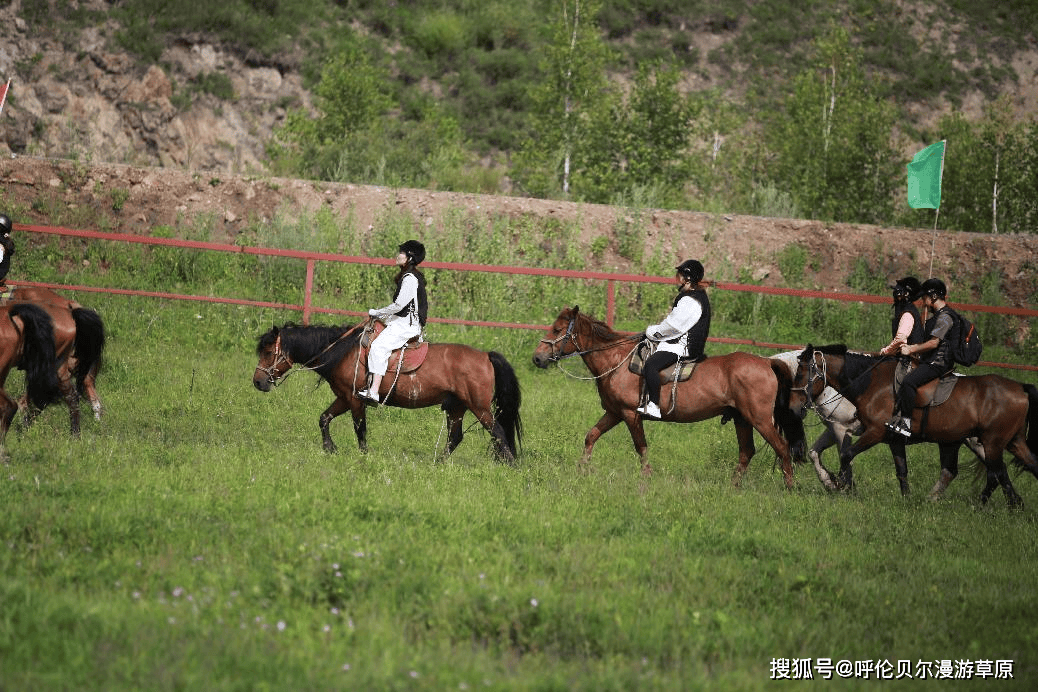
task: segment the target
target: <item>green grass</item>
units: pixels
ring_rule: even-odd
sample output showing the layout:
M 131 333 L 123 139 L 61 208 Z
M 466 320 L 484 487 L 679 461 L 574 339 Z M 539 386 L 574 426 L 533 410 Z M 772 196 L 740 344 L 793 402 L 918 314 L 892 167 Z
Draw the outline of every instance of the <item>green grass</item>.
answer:
M 999 494 L 988 507 L 976 506 L 977 489 L 963 474 L 940 504 L 923 499 L 938 472 L 935 450 L 910 448 L 911 498 L 900 498 L 887 451 L 865 453 L 856 463 L 858 490 L 835 497 L 823 491 L 808 467 L 797 467 L 797 489 L 787 493 L 764 442 L 740 490 L 729 484 L 736 456 L 735 430 L 718 422 L 647 426 L 654 475 L 643 479 L 626 430 L 616 428 L 599 441 L 590 473 L 577 469 L 584 434 L 601 413 L 592 383 L 531 365 L 539 333 L 430 326 L 430 338 L 499 349 L 516 368 L 524 389 L 525 450 L 515 469 L 493 461 L 487 435 L 473 428 L 451 459 L 434 463 L 444 421 L 438 409 L 372 411 L 368 418 L 370 453 L 359 455 L 348 417 L 332 423 L 340 454 L 320 450 L 317 418 L 332 396 L 310 373 L 300 372 L 266 395 L 251 386 L 258 332 L 292 315 L 146 300 L 89 296 L 110 329 L 107 363 L 98 384 L 108 412 L 102 422 L 86 419 L 80 440 L 68 438 L 66 411 L 51 407 L 28 430 L 13 429 L 6 442 L 13 461 L 0 470 L 0 655 L 5 689 L 586 689 L 759 689 L 767 686 L 774 658 L 953 660 L 1013 659 L 1015 680 L 998 687 L 1030 688 L 1038 678 L 1034 649 L 1035 480 L 1017 480 L 1028 507 L 1012 514 Z M 912 680 L 890 687 L 936 690 L 938 683 Z M 580 362 L 567 361 L 566 370 L 587 377 Z

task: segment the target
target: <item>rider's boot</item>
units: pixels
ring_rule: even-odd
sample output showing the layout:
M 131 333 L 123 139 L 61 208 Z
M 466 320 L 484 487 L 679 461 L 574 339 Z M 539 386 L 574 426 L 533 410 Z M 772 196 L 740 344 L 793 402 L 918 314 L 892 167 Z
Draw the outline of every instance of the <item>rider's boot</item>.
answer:
M 367 389 L 362 389 L 357 393 L 359 397 L 370 402 L 379 403 L 379 389 L 381 382 L 383 376 L 372 373 L 370 377 L 371 379 L 370 383 Z

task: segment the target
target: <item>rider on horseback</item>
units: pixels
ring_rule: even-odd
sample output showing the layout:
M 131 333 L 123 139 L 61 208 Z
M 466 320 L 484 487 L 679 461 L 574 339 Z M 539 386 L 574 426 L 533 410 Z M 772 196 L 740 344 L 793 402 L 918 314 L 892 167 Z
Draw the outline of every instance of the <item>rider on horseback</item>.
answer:
M 710 326 L 711 314 L 710 301 L 701 283 L 704 275 L 704 266 L 698 261 L 690 258 L 676 267 L 676 279 L 680 289 L 670 312 L 661 323 L 648 327 L 643 338 L 658 343 L 656 351 L 646 360 L 643 370 L 643 375 L 648 394 L 648 402 L 636 410 L 647 418 L 658 419 L 662 417 L 659 406 L 661 390 L 661 371 L 677 362 L 679 358 L 698 360 L 705 358 L 704 349 Z
M 0 214 L 0 290 L 5 286 L 6 276 L 10 268 L 11 257 L 14 253 L 15 248 L 13 240 L 10 235 L 13 230 L 13 225 L 10 217 L 6 214 Z
M 414 337 L 420 337 L 427 320 L 428 304 L 424 274 L 416 268 L 425 258 L 425 249 L 423 244 L 416 240 L 409 240 L 399 246 L 395 264 L 401 268 L 395 278 L 397 293 L 393 303 L 385 307 L 367 311 L 370 317 L 381 321 L 387 326 L 371 343 L 368 356 L 368 369 L 371 377 L 368 388 L 357 392 L 361 398 L 378 403 L 380 383 L 388 368 L 388 363 L 392 351 L 403 346 Z
M 924 307 L 931 309 L 934 315 L 927 320 L 924 329 L 924 341 L 916 344 L 907 343 L 900 346 L 900 353 L 905 356 L 921 353 L 918 366 L 904 377 L 898 397 L 898 410 L 886 426 L 894 432 L 907 437 L 911 436 L 911 418 L 918 388 L 950 371 L 953 367 L 952 346 L 958 336 L 958 321 L 953 310 L 945 302 L 947 290 L 943 280 L 932 278 L 922 283 L 921 291 Z
M 893 315 L 891 325 L 892 341 L 878 352 L 883 356 L 899 353 L 901 346 L 905 344 L 917 344 L 924 340 L 923 323 L 919 312 L 914 302 L 920 298 L 922 292 L 920 282 L 914 277 L 908 276 L 896 281 L 892 287 L 893 291 Z

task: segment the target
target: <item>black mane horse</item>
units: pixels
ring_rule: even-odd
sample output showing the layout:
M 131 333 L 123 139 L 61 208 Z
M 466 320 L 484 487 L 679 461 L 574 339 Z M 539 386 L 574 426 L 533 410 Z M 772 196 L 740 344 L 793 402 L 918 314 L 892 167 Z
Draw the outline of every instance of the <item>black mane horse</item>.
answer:
M 379 392 L 384 404 L 404 408 L 420 408 L 440 404 L 448 419 L 448 455 L 463 439 L 462 419 L 468 409 L 492 436 L 497 455 L 508 463 L 514 462 L 522 439 L 521 390 L 513 368 L 500 353 L 482 351 L 463 344 L 431 343 L 425 360 L 418 369 L 395 376 L 392 363 Z M 360 450 L 366 451 L 366 404 L 356 393 L 366 385 L 366 350 L 361 347 L 362 328 L 367 321 L 353 327 L 301 326 L 290 324 L 273 328 L 258 339 L 257 353 L 259 360 L 253 379 L 254 387 L 266 393 L 295 365 L 312 370 L 328 382 L 336 398 L 318 419 L 324 448 L 331 453 L 337 450 L 328 430 L 332 420 L 346 411 L 351 412 Z
M 907 443 L 928 442 L 939 444 L 942 471 L 931 493 L 932 499 L 940 497 L 957 474 L 959 446 L 969 437 L 979 437 L 978 456 L 986 468 L 987 482 L 980 496 L 984 503 L 1000 484 L 1011 507 L 1023 503 L 1011 482 L 1002 457 L 1006 449 L 1012 454 L 1014 463 L 1038 477 L 1038 388 L 997 375 L 960 376 L 949 399 L 942 405 L 924 408 L 931 384 L 921 389 L 912 418 L 913 435 Z M 853 457 L 885 440 L 891 449 L 902 494 L 909 493 L 904 437 L 889 432 L 884 426 L 894 408 L 893 382 L 897 359 L 850 352 L 842 345 L 815 347 L 808 345 L 800 355 L 790 405 L 802 415 L 827 384 L 839 391 L 856 406 L 864 431 L 855 443 L 841 451 L 841 467 L 837 483 L 844 488 L 853 484 L 851 464 Z

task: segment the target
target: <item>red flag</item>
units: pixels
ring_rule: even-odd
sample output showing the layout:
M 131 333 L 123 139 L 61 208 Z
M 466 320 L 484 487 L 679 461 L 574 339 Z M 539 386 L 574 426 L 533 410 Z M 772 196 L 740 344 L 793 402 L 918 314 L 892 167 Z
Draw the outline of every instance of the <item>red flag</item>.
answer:
M 4 86 L 0 90 L 0 113 L 2 113 L 3 106 L 4 106 L 9 89 L 11 81 L 10 77 Z

